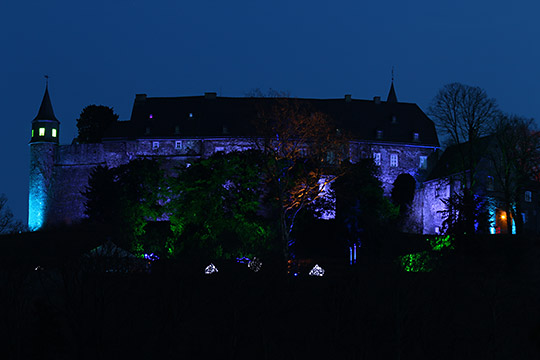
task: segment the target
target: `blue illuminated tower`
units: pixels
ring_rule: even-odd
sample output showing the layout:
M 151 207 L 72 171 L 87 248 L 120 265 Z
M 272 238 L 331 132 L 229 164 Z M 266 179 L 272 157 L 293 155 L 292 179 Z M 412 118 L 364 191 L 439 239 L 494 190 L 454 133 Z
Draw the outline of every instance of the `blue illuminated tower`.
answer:
M 37 115 L 32 122 L 30 146 L 30 165 L 29 188 L 29 208 L 28 225 L 30 230 L 34 231 L 42 228 L 46 220 L 51 189 L 51 182 L 56 152 L 59 140 L 59 126 L 60 122 L 55 117 L 48 91 L 48 83 L 47 83 L 42 102 Z

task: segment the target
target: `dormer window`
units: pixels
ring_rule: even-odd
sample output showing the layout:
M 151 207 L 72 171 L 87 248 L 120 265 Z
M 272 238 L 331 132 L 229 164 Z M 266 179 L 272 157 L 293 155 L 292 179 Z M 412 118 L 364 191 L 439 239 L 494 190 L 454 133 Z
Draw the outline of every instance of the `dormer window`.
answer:
M 52 130 L 52 137 L 56 138 L 57 136 L 57 131 L 54 127 Z
M 45 136 L 45 128 L 39 128 L 39 136 Z
M 419 133 L 415 133 L 417 132 L 413 133 L 413 141 L 418 142 L 419 140 Z
M 378 139 L 382 139 L 383 137 L 383 131 L 381 130 L 377 130 L 376 134 L 376 138 Z
M 147 127 L 145 131 L 145 134 L 148 135 L 150 134 L 150 127 Z
M 175 127 L 175 134 L 180 134 L 180 127 L 181 126 L 177 125 Z

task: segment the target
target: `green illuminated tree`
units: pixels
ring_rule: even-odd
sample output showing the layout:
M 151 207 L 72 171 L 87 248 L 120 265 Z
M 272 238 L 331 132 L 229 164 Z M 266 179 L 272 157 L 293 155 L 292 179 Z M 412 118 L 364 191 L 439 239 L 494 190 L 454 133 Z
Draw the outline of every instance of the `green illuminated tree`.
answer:
M 144 238 L 148 236 L 146 229 L 148 222 L 156 219 L 163 215 L 164 191 L 165 187 L 164 175 L 156 161 L 145 159 L 131 161 L 127 164 L 114 168 L 99 166 L 94 169 L 90 176 L 88 186 L 83 194 L 87 198 L 86 205 L 86 214 L 91 222 L 104 226 L 110 235 L 119 245 L 137 253 L 148 252 L 162 253 L 165 245 L 144 243 Z
M 250 257 L 269 253 L 272 249 L 270 224 L 262 217 L 261 199 L 264 191 L 262 173 L 264 159 L 259 151 L 250 150 L 242 152 L 235 152 L 227 154 L 217 153 L 206 159 L 202 159 L 181 170 L 176 178 L 170 178 L 171 199 L 167 207 L 175 240 L 168 245 L 172 255 L 189 256 L 202 256 L 208 258 L 223 258 L 228 259 L 245 256 Z
M 81 143 L 100 143 L 106 129 L 112 124 L 117 121 L 119 116 L 115 114 L 113 108 L 101 105 L 89 105 L 83 109 L 77 121 L 78 135 L 77 140 Z

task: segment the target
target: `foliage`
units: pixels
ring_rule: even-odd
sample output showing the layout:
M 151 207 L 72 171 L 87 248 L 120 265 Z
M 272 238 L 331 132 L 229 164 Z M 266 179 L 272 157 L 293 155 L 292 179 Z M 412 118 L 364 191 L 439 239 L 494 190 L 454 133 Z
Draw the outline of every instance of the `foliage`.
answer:
M 516 221 L 516 229 L 519 234 L 522 228 L 522 216 L 515 216 L 521 213 L 520 205 L 523 189 L 529 184 L 532 179 L 539 181 L 540 147 L 540 137 L 534 127 L 534 121 L 517 116 L 504 115 L 500 117 L 494 130 L 494 145 L 489 153 L 490 165 L 494 172 L 497 187 L 497 191 L 501 191 L 502 207 L 508 215 L 508 228 L 512 229 L 512 221 Z
M 85 213 L 88 217 L 90 222 L 105 226 L 110 235 L 119 245 L 137 253 L 148 252 L 163 254 L 164 248 L 160 242 L 150 241 L 153 237 L 146 233 L 146 227 L 149 221 L 155 220 L 163 214 L 162 205 L 164 201 L 164 180 L 163 173 L 156 161 L 145 159 L 131 161 L 127 164 L 114 168 L 109 168 L 105 166 L 99 166 L 94 169 L 89 178 L 89 185 L 83 194 L 87 199 Z
M 462 194 L 458 193 L 451 194 L 449 198 L 440 200 L 445 204 L 445 209 L 441 211 L 444 219 L 442 232 L 445 234 L 462 234 L 487 233 L 489 228 L 489 213 L 488 208 L 489 204 L 486 198 L 473 193 L 471 189 L 464 189 Z
M 444 236 L 436 236 L 432 238 L 427 238 L 426 240 L 429 244 L 432 250 L 423 251 L 404 255 L 399 257 L 398 260 L 401 267 L 404 271 L 411 272 L 432 272 L 440 263 L 441 259 L 445 252 L 454 249 L 454 237 L 448 235 Z
M 291 236 L 297 216 L 302 211 L 317 201 L 323 195 L 323 189 L 327 187 L 341 175 L 341 162 L 347 157 L 347 142 L 345 138 L 325 114 L 311 110 L 302 102 L 284 98 L 273 100 L 271 109 L 261 109 L 256 126 L 262 140 L 261 148 L 267 158 L 265 171 L 267 182 L 270 186 L 271 195 L 279 220 L 280 235 L 284 258 L 289 259 L 289 248 L 294 242 Z
M 106 129 L 112 124 L 117 121 L 119 116 L 115 114 L 113 108 L 101 105 L 89 105 L 84 108 L 77 120 L 78 136 L 77 140 L 81 143 L 100 143 Z
M 391 203 L 384 195 L 381 182 L 376 175 L 378 170 L 371 159 L 363 159 L 355 164 L 348 164 L 347 169 L 343 176 L 335 181 L 334 185 L 337 201 L 337 220 L 345 227 L 345 235 L 350 243 L 364 243 L 370 246 L 370 241 L 373 242 L 380 237 L 381 232 L 393 231 L 392 223 L 398 218 L 399 208 Z
M 24 224 L 18 220 L 14 219 L 13 214 L 7 205 L 8 200 L 5 194 L 0 194 L 0 234 L 7 234 L 20 232 L 25 230 Z
M 192 256 L 196 254 L 216 259 L 221 258 L 229 259 L 237 257 L 248 257 L 259 256 L 272 250 L 272 239 L 270 226 L 260 213 L 261 209 L 261 198 L 263 194 L 263 183 L 261 175 L 263 160 L 261 152 L 251 150 L 226 154 L 218 153 L 207 159 L 201 159 L 179 173 L 177 177 L 170 180 L 172 194 L 170 202 L 167 206 L 174 238 L 170 240 L 171 255 Z

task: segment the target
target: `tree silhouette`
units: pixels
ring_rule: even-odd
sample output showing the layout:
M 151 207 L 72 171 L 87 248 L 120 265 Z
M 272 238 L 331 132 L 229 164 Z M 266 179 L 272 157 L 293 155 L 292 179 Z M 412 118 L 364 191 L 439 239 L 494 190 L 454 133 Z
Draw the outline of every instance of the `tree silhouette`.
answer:
M 118 120 L 118 115 L 114 113 L 113 108 L 101 105 L 90 105 L 85 107 L 77 120 L 78 136 L 77 140 L 81 143 L 100 143 L 105 131 L 110 125 Z

